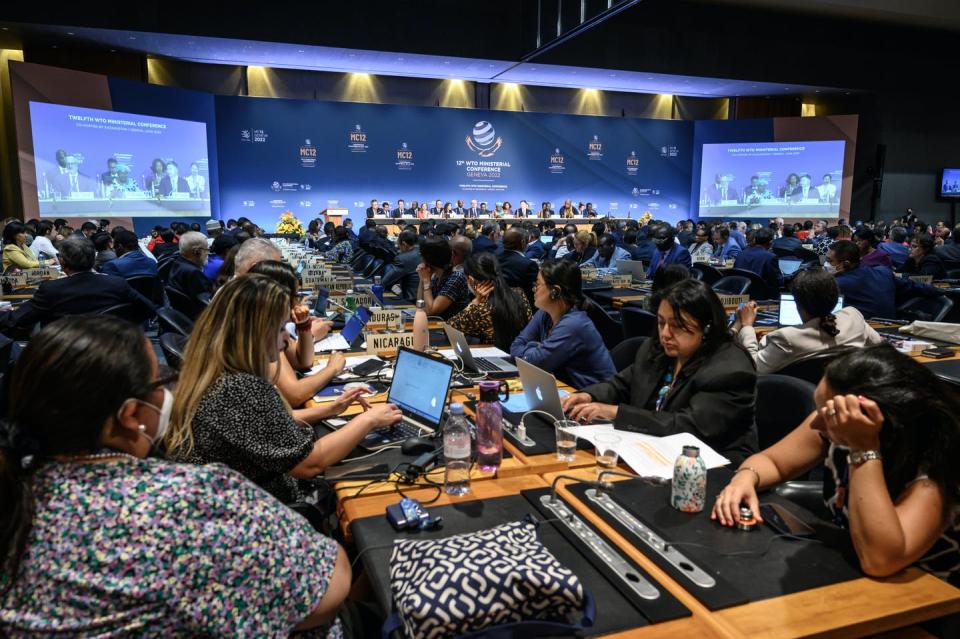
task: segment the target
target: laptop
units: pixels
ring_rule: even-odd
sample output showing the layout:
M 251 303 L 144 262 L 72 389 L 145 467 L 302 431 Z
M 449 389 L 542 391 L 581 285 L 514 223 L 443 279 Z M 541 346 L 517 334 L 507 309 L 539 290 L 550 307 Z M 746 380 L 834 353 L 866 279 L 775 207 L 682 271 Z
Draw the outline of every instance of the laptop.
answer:
M 395 405 L 403 412 L 403 423 L 412 426 L 421 432 L 430 434 L 439 430 L 454 368 L 453 363 L 445 358 L 431 356 L 406 347 L 399 347 L 387 401 Z
M 635 281 L 644 281 L 646 277 L 646 270 L 643 262 L 638 260 L 621 260 L 617 262 L 616 270 L 618 274 L 630 274 Z
M 456 355 L 460 357 L 465 369 L 473 372 L 500 375 L 517 375 L 518 367 L 503 358 L 487 358 L 473 357 L 470 347 L 464 334 L 448 324 L 444 323 L 443 327 L 446 334 Z
M 528 406 L 528 410 L 541 410 L 553 416 L 556 421 L 565 419 L 556 380 L 553 375 L 521 359 L 517 358 L 520 379 Z
M 803 324 L 793 294 L 781 293 L 780 298 L 778 321 L 779 326 L 799 326 Z M 843 307 L 843 296 L 840 295 L 836 304 L 831 313 L 837 313 Z
M 350 319 L 345 325 L 341 332 L 328 336 L 315 344 L 315 352 L 319 352 L 339 350 L 349 350 L 352 344 L 361 333 L 370 319 L 370 315 L 369 310 L 365 307 L 359 307 Z
M 778 265 L 781 272 L 784 277 L 788 277 L 794 275 L 799 269 L 803 262 L 798 259 L 780 258 L 778 261 Z

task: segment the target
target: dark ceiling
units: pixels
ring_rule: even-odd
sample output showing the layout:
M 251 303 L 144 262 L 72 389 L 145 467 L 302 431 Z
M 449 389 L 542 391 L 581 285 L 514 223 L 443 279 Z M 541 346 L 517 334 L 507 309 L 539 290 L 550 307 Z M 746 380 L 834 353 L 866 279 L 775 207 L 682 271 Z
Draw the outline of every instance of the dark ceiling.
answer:
M 960 76 L 960 56 L 957 38 L 960 27 L 960 2 L 953 0 L 914 0 L 912 9 L 904 9 L 898 0 L 810 0 L 803 11 L 787 0 L 645 0 L 535 58 L 537 63 L 823 86 L 848 87 L 870 91 L 954 92 L 959 83 L 951 80 Z M 296 3 L 281 1 L 228 8 L 197 3 L 168 12 L 166 3 L 128 3 L 115 12 L 75 2 L 51 12 L 49 4 L 7 3 L 0 11 L 0 23 L 20 23 L 44 27 L 0 32 L 0 46 L 27 48 L 70 42 L 65 30 L 44 28 L 54 25 L 193 35 L 515 61 L 536 49 L 539 24 L 542 44 L 556 35 L 558 15 L 562 31 L 607 8 L 607 0 L 488 0 L 481 2 L 438 0 L 376 0 L 372 1 Z

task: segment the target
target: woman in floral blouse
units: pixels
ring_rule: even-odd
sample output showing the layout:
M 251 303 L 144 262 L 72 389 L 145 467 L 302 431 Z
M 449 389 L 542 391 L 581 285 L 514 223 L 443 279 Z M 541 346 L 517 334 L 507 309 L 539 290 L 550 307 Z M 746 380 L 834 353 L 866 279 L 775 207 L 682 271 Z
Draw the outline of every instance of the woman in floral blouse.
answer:
M 333 239 L 333 246 L 325 255 L 327 260 L 333 261 L 339 263 L 350 263 L 353 258 L 353 248 L 346 230 L 343 226 L 339 226 L 334 230 Z
M 101 316 L 64 318 L 47 326 L 26 348 L 11 379 L 10 426 L 0 449 L 0 491 L 4 496 L 4 525 L 0 530 L 3 559 L 0 581 L 0 635 L 11 637 L 67 634 L 89 636 L 284 636 L 297 629 L 333 638 L 343 635 L 336 614 L 350 587 L 351 569 L 339 544 L 315 532 L 303 519 L 237 473 L 218 465 L 192 466 L 145 458 L 166 427 L 172 398 L 156 379 L 157 361 L 150 344 L 137 327 L 119 319 Z M 37 403 L 32 400 L 36 388 L 57 388 L 57 401 Z
M 526 297 L 520 288 L 509 288 L 502 276 L 497 259 L 490 253 L 485 252 L 471 255 L 464 264 L 464 272 L 467 277 L 467 283 L 474 296 L 473 300 L 459 313 L 449 320 L 450 325 L 469 336 L 474 337 L 487 344 L 493 344 L 502 350 L 508 352 L 513 341 L 530 320 L 532 313 Z

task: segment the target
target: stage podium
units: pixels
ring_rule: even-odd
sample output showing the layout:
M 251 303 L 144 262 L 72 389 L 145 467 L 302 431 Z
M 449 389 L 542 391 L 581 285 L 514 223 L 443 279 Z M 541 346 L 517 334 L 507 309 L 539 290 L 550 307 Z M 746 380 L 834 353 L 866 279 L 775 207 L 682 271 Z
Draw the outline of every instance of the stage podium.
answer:
M 324 216 L 325 222 L 332 222 L 337 226 L 342 226 L 348 214 L 348 209 L 342 208 L 329 208 L 322 211 L 322 215 Z

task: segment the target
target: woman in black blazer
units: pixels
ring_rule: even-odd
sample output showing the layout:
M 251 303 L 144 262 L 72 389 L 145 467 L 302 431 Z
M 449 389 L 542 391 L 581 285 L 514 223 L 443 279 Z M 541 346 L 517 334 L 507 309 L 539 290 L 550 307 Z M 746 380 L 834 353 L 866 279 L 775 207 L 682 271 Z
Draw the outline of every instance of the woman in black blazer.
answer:
M 585 421 L 613 421 L 616 427 L 657 436 L 686 432 L 692 433 L 736 464 L 758 449 L 754 417 L 756 382 L 755 367 L 749 355 L 735 343 L 727 327 L 726 314 L 716 294 L 699 280 L 683 280 L 664 291 L 657 307 L 658 332 L 641 346 L 633 364 L 606 381 L 591 385 L 564 398 L 563 409 L 574 419 Z

